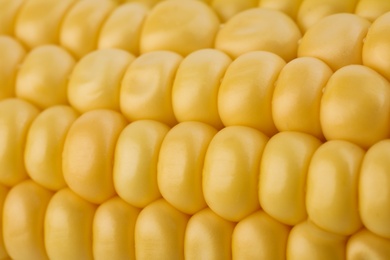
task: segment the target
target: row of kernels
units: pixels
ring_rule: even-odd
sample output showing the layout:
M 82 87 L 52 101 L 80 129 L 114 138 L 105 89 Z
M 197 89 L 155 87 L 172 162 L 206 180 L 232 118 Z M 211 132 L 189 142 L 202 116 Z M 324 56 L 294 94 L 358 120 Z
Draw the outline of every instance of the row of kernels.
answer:
M 352 234 L 364 225 L 370 230 L 382 236 L 390 237 L 390 230 L 387 221 L 390 215 L 388 190 L 390 185 L 389 166 L 386 159 L 389 141 L 384 140 L 372 146 L 367 152 L 355 144 L 339 140 L 329 141 L 323 144 L 316 138 L 307 134 L 295 132 L 278 133 L 270 139 L 256 129 L 243 126 L 230 126 L 219 131 L 208 125 L 198 122 L 183 122 L 171 129 L 162 123 L 149 120 L 136 121 L 129 124 L 123 116 L 112 110 L 93 110 L 79 116 L 72 108 L 65 106 L 52 107 L 39 114 L 38 109 L 23 100 L 9 99 L 0 102 L 2 126 L 0 138 L 7 144 L 1 151 L 0 162 L 4 170 L 0 176 L 1 184 L 11 187 L 29 177 L 46 188 L 56 190 L 68 186 L 81 197 L 93 203 L 100 204 L 117 194 L 128 203 L 141 208 L 162 196 L 175 207 L 186 214 L 193 214 L 207 206 L 225 219 L 236 222 L 262 207 L 268 213 L 282 223 L 293 225 L 305 219 L 307 215 L 316 224 L 329 231 L 346 235 Z
M 6 59 L 10 67 L 5 66 L 0 72 L 0 78 L 5 84 L 0 94 L 4 99 L 15 91 L 17 97 L 27 100 L 40 108 L 69 104 L 81 113 L 96 109 L 110 109 L 121 112 L 130 121 L 149 119 L 159 121 L 170 126 L 187 121 L 201 121 L 219 129 L 224 126 L 243 125 L 255 128 L 270 136 L 280 131 L 295 131 L 304 132 L 326 140 L 341 139 L 351 141 L 366 149 L 378 141 L 389 137 L 390 133 L 389 109 L 390 103 L 389 81 L 374 70 L 364 65 L 347 65 L 334 72 L 322 60 L 311 57 L 301 57 L 287 63 L 277 55 L 269 52 L 257 51 L 244 54 L 232 61 L 225 53 L 214 49 L 205 49 L 194 52 L 184 58 L 176 53 L 168 51 L 156 51 L 144 54 L 136 58 L 128 52 L 117 49 L 98 50 L 89 54 L 77 63 L 63 48 L 53 45 L 41 46 L 30 52 L 17 70 L 23 54 L 11 38 L 0 38 L 0 46 L 14 46 L 15 52 Z
M 25 3 L 16 0 L 13 5 L 5 4 L 4 13 L 13 12 L 15 8 L 20 7 L 20 12 L 16 15 L 15 28 L 15 36 L 30 48 L 36 47 L 44 44 L 59 44 L 68 50 L 79 59 L 94 50 L 102 48 L 121 48 L 136 55 L 157 50 L 171 50 L 185 56 L 198 49 L 215 47 L 235 57 L 249 51 L 262 50 L 274 52 L 289 61 L 297 56 L 298 42 L 302 35 L 295 21 L 287 15 L 281 12 L 290 9 L 289 5 L 295 6 L 299 5 L 301 1 L 294 1 L 290 4 L 282 2 L 277 6 L 272 7 L 271 2 L 261 1 L 257 9 L 250 1 L 240 4 L 230 1 L 232 7 L 224 2 L 226 10 L 237 10 L 232 12 L 237 13 L 220 28 L 220 22 L 217 15 L 210 6 L 200 1 L 164 1 L 151 9 L 146 5 L 132 2 L 121 5 L 109 0 L 93 1 L 65 1 L 60 5 L 51 3 L 46 0 L 30 0 Z M 318 21 L 324 17 L 335 13 L 346 12 L 351 12 L 351 6 L 357 4 L 355 0 L 340 4 L 332 0 L 323 1 L 313 0 L 307 0 L 302 3 L 301 12 L 310 14 L 309 24 L 314 26 L 305 26 L 304 32 L 313 27 L 320 27 L 313 21 Z M 369 24 L 368 20 L 357 15 L 349 14 L 354 18 L 335 21 L 328 24 L 334 32 L 333 36 L 325 31 L 313 42 L 325 45 L 334 38 L 342 38 L 344 42 L 354 42 L 358 26 L 366 28 Z M 4 28 L 2 34 L 8 34 L 13 25 L 11 17 L 5 16 Z M 320 52 L 327 60 L 335 56 L 327 57 L 326 53 L 338 54 L 340 52 L 329 52 L 320 48 Z M 302 55 L 307 55 L 306 51 L 298 52 Z M 350 62 L 347 58 L 342 62 Z M 355 30 L 349 30 L 352 25 Z M 322 31 L 321 27 L 315 31 Z M 347 47 L 342 49 L 350 51 Z M 214 6 L 220 6 L 219 2 Z M 348 41 L 344 38 L 348 35 Z M 272 24 L 267 23 L 272 20 Z
M 1 186 L 0 202 L 2 214 L 2 235 L 0 239 L 0 252 L 3 260 L 9 256 L 13 259 L 125 259 L 197 259 L 201 258 L 240 259 L 245 258 L 268 259 L 355 259 L 363 256 L 370 259 L 387 259 L 390 255 L 390 240 L 379 236 L 365 229 L 359 230 L 349 237 L 322 230 L 308 219 L 298 223 L 292 228 L 279 222 L 260 209 L 237 223 L 224 220 L 207 207 L 192 215 L 183 214 L 162 198 L 151 203 L 142 210 L 128 204 L 118 197 L 114 197 L 99 205 L 95 205 L 83 199 L 69 189 L 65 188 L 53 193 L 30 180 L 25 180 L 9 190 Z
M 362 0 L 358 1 L 354 0 L 340 2 L 332 0 L 315 0 L 273 1 L 265 0 L 227 1 L 216 0 L 212 1 L 203 1 L 211 7 L 223 22 L 225 22 L 238 13 L 253 8 L 258 7 L 271 9 L 283 12 L 296 20 L 303 31 L 305 31 L 317 21 L 326 16 L 337 13 L 355 13 L 370 20 L 374 20 L 385 12 L 390 10 L 390 6 L 387 1 L 380 0 L 372 1 Z M 3 0 L 1 4 L 3 12 L 2 27 L 0 31 L 3 34 L 10 34 L 15 33 L 15 35 L 34 45 L 41 43 L 43 38 L 43 43 L 55 43 L 58 39 L 58 33 L 61 21 L 71 11 L 73 6 L 78 4 L 73 0 L 65 1 L 60 4 L 54 4 L 44 0 L 38 0 L 22 1 L 7 2 Z M 148 8 L 152 8 L 157 4 L 164 1 L 155 0 L 145 1 L 129 0 L 131 1 L 111 1 L 111 6 L 116 6 L 120 8 L 124 5 L 132 4 Z M 38 32 L 39 37 L 31 35 L 31 28 Z M 99 23 L 104 22 L 99 19 L 95 19 Z M 135 17 L 133 21 L 139 20 Z M 45 12 L 44 17 L 41 12 Z M 44 4 L 45 8 L 40 7 Z M 134 25 L 139 24 L 136 21 Z
M 227 41 L 223 40 L 221 44 L 227 44 L 227 48 L 215 46 L 219 49 L 225 51 L 229 54 L 236 53 L 232 56 L 236 57 L 249 51 L 257 50 L 272 51 L 288 61 L 297 56 L 300 57 L 311 56 L 324 60 L 334 71 L 349 64 L 363 64 L 373 68 L 389 79 L 388 70 L 388 51 L 383 51 L 384 46 L 389 42 L 386 32 L 389 28 L 387 21 L 390 15 L 386 14 L 375 20 L 372 25 L 366 20 L 355 15 L 349 14 L 341 14 L 330 16 L 322 20 L 310 29 L 302 38 L 293 36 L 294 50 L 283 53 L 287 48 L 285 43 L 280 42 L 282 38 L 286 36 L 285 32 L 286 28 L 283 29 L 280 36 L 275 37 L 275 28 L 271 29 L 261 20 L 275 20 L 267 17 L 270 15 L 283 15 L 274 11 L 263 9 L 253 9 L 247 14 L 256 13 L 256 19 L 249 19 L 251 23 L 261 23 L 261 27 L 257 26 L 251 29 L 251 24 L 247 26 L 242 26 L 242 22 L 238 19 L 239 28 L 235 32 L 234 25 L 226 31 L 234 31 L 233 34 L 227 33 Z M 18 63 L 20 64 L 25 55 L 25 51 L 20 43 L 7 37 L 3 36 L 0 39 L 0 52 L 5 60 L 1 73 L 2 81 L 11 88 Z M 51 64 L 54 68 L 58 69 L 59 65 L 54 62 L 64 62 L 65 70 L 70 67 L 66 65 L 66 61 L 74 63 L 74 58 L 67 52 L 57 47 L 59 50 L 45 51 L 40 49 L 39 54 L 45 53 L 45 57 L 49 59 L 46 64 L 39 65 L 45 68 L 50 68 Z M 34 50 L 26 57 L 33 65 L 39 50 Z M 229 43 L 230 39 L 236 42 L 237 38 L 231 36 L 235 34 L 239 34 L 240 47 L 235 47 L 233 42 Z M 252 35 L 243 36 L 248 30 L 257 40 L 248 40 Z M 261 35 L 268 35 L 276 39 L 265 39 L 264 36 L 258 37 L 257 32 Z M 242 42 L 244 41 L 252 46 L 244 49 L 246 50 L 238 50 L 247 45 Z M 282 48 L 274 48 L 279 41 L 283 46 Z M 9 95 L 13 93 L 10 88 L 8 92 L 4 91 Z M 152 40 L 153 43 L 159 44 L 161 41 Z M 121 48 L 117 44 L 110 47 Z M 245 13 L 242 13 L 243 19 L 246 20 Z M 222 38 L 225 37 L 223 31 L 221 28 Z M 167 50 L 177 51 L 174 47 Z M 266 32 L 272 30 L 272 34 Z M 380 51 L 381 55 L 375 54 Z M 216 44 L 219 45 L 218 38 Z M 107 30 L 109 33 L 113 30 Z M 229 47 L 232 43 L 232 49 Z M 286 55 L 290 55 L 289 59 Z M 109 39 L 114 38 L 110 36 Z
M 265 148 L 260 166 L 259 185 L 259 201 L 262 208 L 269 214 L 279 221 L 289 225 L 295 225 L 307 217 L 319 226 L 326 230 L 343 235 L 350 235 L 364 226 L 378 235 L 389 238 L 389 227 L 386 223 L 390 213 L 389 209 L 385 201 L 389 198 L 387 189 L 390 180 L 388 164 L 386 159 L 389 140 L 384 140 L 374 145 L 366 152 L 359 147 L 349 142 L 337 140 L 321 143 L 313 137 L 301 133 L 285 132 L 276 135 L 270 139 Z

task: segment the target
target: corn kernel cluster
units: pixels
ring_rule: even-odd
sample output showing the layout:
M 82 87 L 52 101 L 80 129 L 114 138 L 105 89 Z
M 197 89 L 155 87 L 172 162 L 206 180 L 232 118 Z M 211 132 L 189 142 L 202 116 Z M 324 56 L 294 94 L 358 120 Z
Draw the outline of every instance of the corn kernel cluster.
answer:
M 390 259 L 390 2 L 385 0 L 95 0 L 0 0 L 0 234 L 0 259 L 345 259 Z

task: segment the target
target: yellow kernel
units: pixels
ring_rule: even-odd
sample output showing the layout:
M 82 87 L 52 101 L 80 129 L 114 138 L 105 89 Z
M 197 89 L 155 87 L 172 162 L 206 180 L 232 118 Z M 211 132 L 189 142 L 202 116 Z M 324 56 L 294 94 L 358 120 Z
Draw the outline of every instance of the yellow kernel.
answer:
M 299 8 L 298 14 L 296 19 L 297 23 L 303 32 L 305 32 L 311 27 L 323 18 L 324 18 L 333 14 L 342 13 L 353 13 L 358 0 L 345 0 L 341 1 L 337 0 L 303 0 Z
M 243 0 L 239 1 L 235 0 L 212 0 L 210 4 L 213 9 L 218 15 L 223 23 L 227 21 L 235 15 L 239 13 L 248 9 L 256 7 L 259 1 L 257 0 Z
M 235 223 L 228 221 L 214 213 L 211 209 L 206 208 L 191 216 L 186 229 L 184 241 L 185 245 L 184 249 L 185 259 L 191 260 L 202 259 L 231 259 L 231 239 Z
M 168 259 L 184 259 L 184 240 L 185 232 L 189 216 L 176 209 L 163 199 L 160 199 L 150 204 L 140 212 L 135 227 L 135 245 L 136 259 L 142 260 L 155 259 L 159 259 L 163 258 Z
M 213 47 L 215 36 L 219 28 L 220 23 L 218 17 L 209 6 L 199 1 L 190 1 L 172 0 L 170 1 L 164 1 L 157 5 L 152 9 L 144 23 L 140 41 L 140 47 L 141 53 L 162 50 L 173 51 L 185 56 L 195 51 L 200 49 Z
M 52 198 L 46 210 L 44 228 L 44 236 L 45 246 L 49 259 L 68 260 L 73 259 L 93 260 L 92 238 L 92 234 L 93 220 L 96 208 L 94 204 L 88 202 L 77 195 L 68 188 L 66 188 L 57 192 Z
M 70 128 L 66 137 L 63 152 L 63 172 L 65 180 L 68 185 L 72 190 L 83 198 L 93 203 L 99 204 L 103 202 L 116 194 L 114 189 L 113 180 L 113 167 L 115 146 L 120 133 L 126 125 L 126 121 L 122 115 L 116 112 L 109 110 L 93 110 L 82 115 L 74 122 Z
M 212 140 L 206 153 L 203 171 L 203 190 L 206 202 L 211 209 L 219 215 L 229 221 L 239 221 L 260 208 L 258 197 L 258 185 L 260 161 L 263 150 L 269 138 L 257 130 L 243 126 L 231 126 L 223 129 L 216 134 Z
M 217 130 L 206 124 L 198 122 L 185 122 L 177 125 L 168 132 L 164 139 L 159 153 L 158 166 L 158 184 L 161 193 L 164 198 L 175 207 L 181 211 L 188 214 L 193 214 L 206 207 L 206 203 L 204 199 L 202 187 L 202 178 L 204 159 L 209 144 L 211 140 L 217 132 Z
M 50 190 L 58 190 L 65 187 L 66 185 L 63 175 L 62 166 L 62 154 L 66 135 L 70 127 L 78 116 L 77 112 L 72 108 L 68 106 L 54 106 L 45 110 L 38 115 L 32 123 L 27 135 L 26 144 L 24 151 L 24 159 L 28 175 L 37 183 Z
M 145 207 L 149 204 L 161 197 L 160 191 L 157 182 L 157 165 L 161 144 L 165 136 L 169 130 L 169 127 L 162 123 L 157 121 L 147 120 L 140 120 L 131 123 L 123 129 L 118 139 L 115 150 L 115 154 L 113 176 L 113 180 L 116 191 L 121 198 L 131 205 L 141 208 Z
M 390 134 L 390 83 L 377 72 L 367 67 L 360 65 L 351 65 L 342 68 L 335 72 L 330 78 L 324 90 L 321 102 L 320 113 L 320 120 L 323 132 L 327 140 L 341 139 L 352 142 L 359 145 L 364 148 L 367 148 L 379 141 L 388 138 Z
M 297 131 L 310 134 L 320 139 L 324 139 L 320 122 L 320 105 L 322 96 L 322 92 L 328 80 L 333 72 L 325 63 L 318 59 L 309 57 L 298 58 L 288 63 L 281 71 L 276 83 L 272 98 L 272 115 L 276 126 L 279 131 Z
M 362 50 L 364 42 L 364 39 L 371 24 L 365 19 L 353 14 L 344 13 L 342 14 L 336 14 L 325 17 L 308 29 L 302 38 L 297 53 L 298 57 L 306 57 L 304 56 L 314 57 L 322 60 L 328 64 L 333 70 L 352 64 L 362 64 Z
M 84 0 L 82 1 L 77 1 L 67 13 L 62 22 L 60 30 L 60 44 L 71 52 L 78 59 L 79 59 L 97 48 L 98 37 L 100 29 L 108 15 L 113 11 L 116 5 L 113 1 L 105 0 Z
M 232 60 L 225 53 L 212 49 L 205 49 L 191 53 L 183 60 L 178 68 L 175 78 L 172 90 L 172 104 L 175 116 L 179 122 L 190 121 L 199 121 L 210 125 L 218 129 L 222 128 L 223 125 L 219 116 L 217 103 L 219 86 L 225 72 Z
M 95 51 L 83 57 L 75 66 L 71 75 L 68 86 L 68 95 L 69 103 L 75 108 L 82 113 L 96 109 L 110 109 L 119 111 L 120 91 L 121 82 L 124 74 L 129 64 L 135 59 L 133 55 L 123 50 L 115 49 L 105 49 Z
M 279 11 L 263 8 L 254 8 L 241 12 L 230 19 L 219 31 L 216 37 L 215 44 L 215 48 L 223 51 L 235 58 L 247 52 L 260 50 L 267 51 L 277 54 L 286 61 L 290 61 L 296 57 L 298 45 L 298 41 L 301 37 L 301 32 L 293 20 L 287 15 Z
M 28 101 L 41 108 L 47 108 L 56 105 L 64 105 L 68 104 L 67 92 L 69 77 L 76 63 L 74 58 L 64 49 L 56 45 L 45 45 L 36 48 L 27 54 L 21 66 L 16 78 L 16 96 Z
M 13 186 L 22 181 L 28 177 L 24 162 L 24 152 L 26 139 L 28 130 L 31 124 L 40 111 L 37 108 L 26 101 L 14 98 L 11 98 L 0 101 L 0 143 L 2 144 L 0 147 L 0 163 L 1 167 L 0 176 L 0 183 L 9 186 Z
M 47 206 L 53 194 L 31 180 L 26 180 L 13 187 L 9 192 L 4 202 L 3 215 L 3 235 L 6 248 L 9 254 L 12 259 L 48 259 L 44 243 L 44 220 Z
M 0 35 L 13 35 L 14 33 L 15 18 L 23 5 L 25 1 L 23 0 L 0 0 Z
M 318 227 L 310 221 L 304 221 L 293 227 L 288 238 L 286 254 L 287 259 L 295 260 L 310 259 L 324 260 L 335 259 L 345 259 L 345 245 L 347 237 L 330 232 L 328 232 Z
M 159 121 L 170 126 L 174 126 L 177 122 L 173 112 L 172 103 L 172 87 L 176 71 L 182 59 L 179 54 L 169 51 L 156 51 L 140 55 L 128 68 L 121 83 L 120 100 L 120 107 L 123 114 L 129 121 L 147 119 Z
M 260 0 L 258 4 L 258 7 L 272 9 L 280 11 L 288 15 L 295 20 L 296 17 L 300 6 L 303 0 L 277 0 L 279 1 L 271 0 Z
M 232 237 L 232 251 L 233 259 L 268 259 L 281 260 L 285 259 L 285 256 L 287 241 L 290 229 L 289 227 L 277 221 L 262 211 L 257 211 L 239 222 L 235 228 Z
M 298 132 L 281 132 L 270 138 L 263 152 L 260 167 L 260 174 L 258 190 L 260 204 L 264 211 L 277 220 L 288 225 L 295 225 L 303 221 L 307 218 L 306 205 L 306 183 L 307 173 L 312 156 L 321 144 L 319 140 L 314 137 L 304 133 Z
M 359 185 L 359 207 L 362 220 L 363 223 L 367 229 L 376 234 L 390 239 L 390 170 L 390 162 L 389 158 L 390 150 L 390 141 L 388 138 L 387 140 L 383 140 L 370 147 L 366 154 L 361 167 Z
M 346 258 L 354 260 L 355 259 L 371 259 L 384 260 L 389 259 L 390 255 L 390 239 L 386 239 L 372 233 L 366 229 L 362 229 L 362 230 L 356 233 L 350 237 L 347 244 L 346 253 Z
M 15 22 L 15 36 L 30 48 L 36 47 L 40 45 L 49 44 L 59 44 L 59 39 L 61 23 L 66 14 L 77 1 L 75 0 L 56 1 L 46 0 L 24 0 L 25 3 L 19 12 Z
M 363 59 L 363 64 L 375 70 L 385 77 L 390 82 L 390 20 L 390 12 L 387 12 L 375 20 L 369 29 L 367 35 L 365 39 L 364 45 L 362 53 Z
M 141 31 L 143 23 L 149 11 L 147 7 L 141 4 L 135 3 L 127 3 L 129 4 L 124 4 L 116 8 L 110 15 L 105 22 L 99 34 L 98 47 L 99 49 L 112 48 L 123 49 L 135 55 L 139 55 L 139 44 Z
M 345 141 L 337 140 L 333 140 L 325 143 L 318 148 L 314 154 L 311 160 L 308 172 L 307 183 L 306 205 L 309 218 L 313 222 L 320 227 L 330 232 L 343 235 L 350 235 L 358 231 L 362 226 L 359 212 L 358 195 L 358 186 L 360 166 L 365 153 L 363 149 L 356 145 Z
M 280 71 L 286 65 L 285 61 L 275 54 L 269 52 L 259 51 L 245 53 L 233 61 L 227 69 L 220 86 L 218 94 L 218 111 L 222 121 L 225 126 L 229 126 L 240 125 L 255 128 L 270 136 L 277 133 L 271 110 L 272 106 L 272 98 L 274 87 Z
M 390 11 L 390 2 L 386 0 L 359 0 L 356 6 L 355 10 L 355 14 L 356 14 L 372 22 L 385 13 Z
M 0 100 L 16 96 L 15 95 L 15 79 L 21 63 L 22 63 L 25 56 L 26 52 L 24 48 L 20 42 L 10 36 L 0 35 L 0 55 L 1 59 L 0 68 L 0 86 L 1 84 L 0 93 Z
M 94 259 L 99 260 L 99 259 L 104 260 L 110 259 L 114 260 L 118 259 L 129 259 L 127 260 L 135 259 L 135 244 L 134 240 L 135 228 L 135 224 L 140 210 L 126 203 L 118 197 L 115 197 L 103 203 L 98 207 L 94 216 L 93 225 L 93 249 Z

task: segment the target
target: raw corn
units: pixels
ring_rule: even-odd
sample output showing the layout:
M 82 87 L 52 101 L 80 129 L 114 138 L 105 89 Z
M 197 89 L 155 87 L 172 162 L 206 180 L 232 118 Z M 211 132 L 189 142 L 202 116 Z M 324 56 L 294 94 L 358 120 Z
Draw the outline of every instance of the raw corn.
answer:
M 70 0 L 58 2 L 47 0 L 0 0 L 0 259 L 347 259 L 390 259 L 390 37 L 390 6 L 386 0 L 296 0 L 292 1 L 280 0 Z

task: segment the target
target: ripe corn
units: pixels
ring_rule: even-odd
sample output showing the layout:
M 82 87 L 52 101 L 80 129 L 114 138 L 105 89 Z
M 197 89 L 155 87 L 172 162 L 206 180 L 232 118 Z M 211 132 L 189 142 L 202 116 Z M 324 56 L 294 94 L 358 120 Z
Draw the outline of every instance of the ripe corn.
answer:
M 390 6 L 387 0 L 293 0 L 228 0 L 69 0 L 58 2 L 46 0 L 0 0 L 0 259 L 352 259 L 390 259 Z

